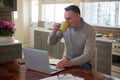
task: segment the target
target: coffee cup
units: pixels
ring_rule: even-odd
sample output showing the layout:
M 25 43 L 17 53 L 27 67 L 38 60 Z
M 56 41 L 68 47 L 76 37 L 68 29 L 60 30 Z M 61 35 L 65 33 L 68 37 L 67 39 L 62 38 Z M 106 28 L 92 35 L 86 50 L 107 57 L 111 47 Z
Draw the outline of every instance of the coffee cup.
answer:
M 64 20 L 61 24 L 60 29 L 60 31 L 64 31 L 63 32 L 67 30 L 68 26 L 68 23 L 65 21 Z

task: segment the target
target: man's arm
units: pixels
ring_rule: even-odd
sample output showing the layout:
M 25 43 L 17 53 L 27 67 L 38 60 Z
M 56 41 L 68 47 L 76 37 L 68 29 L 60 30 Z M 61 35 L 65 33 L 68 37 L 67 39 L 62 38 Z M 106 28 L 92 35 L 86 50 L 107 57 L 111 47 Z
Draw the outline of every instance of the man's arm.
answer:
M 49 34 L 48 39 L 48 43 L 47 41 L 48 45 L 55 45 L 59 40 L 60 42 L 60 40 L 63 36 L 62 32 L 61 31 L 55 32 L 53 31 Z
M 53 31 L 49 34 L 48 39 L 48 43 L 47 41 L 48 45 L 54 45 L 63 37 L 63 33 L 60 31 L 59 30 L 61 24 L 57 23 L 55 23 L 53 29 Z

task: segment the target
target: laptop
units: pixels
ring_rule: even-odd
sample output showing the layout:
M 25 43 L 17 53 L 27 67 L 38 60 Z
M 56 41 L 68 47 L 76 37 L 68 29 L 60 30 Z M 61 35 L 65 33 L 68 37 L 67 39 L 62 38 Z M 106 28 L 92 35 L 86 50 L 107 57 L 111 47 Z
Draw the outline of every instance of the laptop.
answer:
M 54 74 L 58 72 L 65 70 L 63 69 L 57 69 L 54 65 L 50 65 L 49 60 L 49 58 L 48 51 L 35 49 L 31 48 L 27 48 L 25 47 L 23 48 L 24 60 L 27 68 L 33 70 L 45 73 L 50 74 Z

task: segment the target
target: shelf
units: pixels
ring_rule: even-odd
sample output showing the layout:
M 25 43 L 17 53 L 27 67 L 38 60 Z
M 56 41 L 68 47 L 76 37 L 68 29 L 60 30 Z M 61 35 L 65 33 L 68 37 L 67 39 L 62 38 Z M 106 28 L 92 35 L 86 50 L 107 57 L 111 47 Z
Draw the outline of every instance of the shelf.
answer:
M 112 71 L 114 71 L 120 73 L 120 63 L 116 63 L 112 64 Z
M 0 11 L 14 11 L 14 9 L 9 7 L 2 7 L 4 8 L 0 8 Z
M 120 78 L 120 74 L 116 72 L 112 71 L 111 74 L 111 76 L 115 77 Z
M 112 54 L 113 55 L 120 56 L 120 53 L 118 53 L 114 51 Z
M 3 2 L 5 6 L 6 7 L 0 7 L 0 11 L 17 11 L 17 0 L 4 0 Z

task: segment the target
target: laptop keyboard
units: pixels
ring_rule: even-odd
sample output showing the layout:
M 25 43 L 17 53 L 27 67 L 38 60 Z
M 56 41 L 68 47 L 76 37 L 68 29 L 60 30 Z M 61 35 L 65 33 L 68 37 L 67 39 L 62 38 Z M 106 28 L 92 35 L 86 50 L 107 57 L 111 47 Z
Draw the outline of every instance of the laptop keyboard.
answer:
M 57 71 L 57 70 L 56 66 L 50 65 L 50 71 L 52 72 Z
M 57 70 L 56 66 L 52 65 L 50 65 L 50 69 Z
M 53 69 L 50 69 L 50 72 L 58 71 L 57 70 Z
M 52 65 L 50 65 L 50 71 L 53 73 L 60 72 L 58 71 L 63 71 L 64 69 L 65 68 L 61 69 L 56 68 L 56 66 Z

